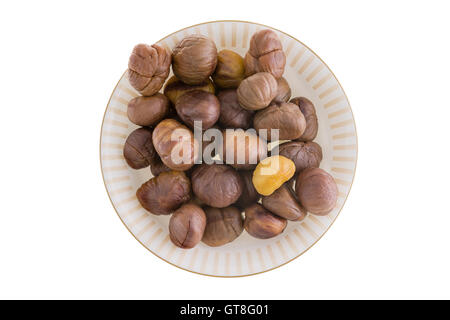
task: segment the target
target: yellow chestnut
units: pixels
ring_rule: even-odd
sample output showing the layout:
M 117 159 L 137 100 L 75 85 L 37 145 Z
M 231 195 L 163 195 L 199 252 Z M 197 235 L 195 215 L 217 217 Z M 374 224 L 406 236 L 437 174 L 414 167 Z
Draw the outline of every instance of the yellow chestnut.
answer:
M 253 173 L 252 181 L 255 188 L 258 193 L 264 196 L 269 196 L 280 187 L 287 181 L 292 178 L 295 172 L 295 165 L 293 161 L 283 156 L 276 155 L 264 159 L 257 165 Z

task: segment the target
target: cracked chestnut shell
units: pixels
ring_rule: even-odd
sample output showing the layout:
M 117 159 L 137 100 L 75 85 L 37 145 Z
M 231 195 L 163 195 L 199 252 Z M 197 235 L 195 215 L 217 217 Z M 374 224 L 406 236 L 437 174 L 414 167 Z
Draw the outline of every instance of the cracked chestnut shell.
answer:
M 219 124 L 225 128 L 240 128 L 245 129 L 249 128 L 252 124 L 254 112 L 250 110 L 247 110 L 241 107 L 238 100 L 237 91 L 234 89 L 230 89 L 226 90 L 220 91 L 217 97 L 220 103 L 220 109 Z
M 224 49 L 226 50 L 221 50 L 218 54 L 218 62 L 214 73 L 212 76 L 213 81 L 218 87 L 222 89 L 237 88 L 242 80 L 245 78 L 245 72 L 244 61 L 242 57 L 238 54 L 230 50 Z
M 214 247 L 221 246 L 233 241 L 238 237 L 239 237 L 243 230 L 243 219 L 240 211 L 235 207 L 231 206 L 224 208 L 216 208 L 207 206 L 204 209 L 206 216 L 206 226 L 202 241 L 209 246 Z
M 205 82 L 214 71 L 217 64 L 217 49 L 213 40 L 201 35 L 190 35 L 181 40 L 173 50 L 172 53 L 172 58 L 173 62 L 172 66 L 174 74 L 182 81 L 187 84 L 193 85 Z
M 283 232 L 287 225 L 287 220 L 281 217 L 277 216 L 273 214 L 269 211 L 259 204 L 253 204 L 253 205 L 245 209 L 245 214 L 244 227 L 248 233 L 252 236 L 256 238 L 263 239 L 268 239 L 277 236 Z
M 139 44 L 134 47 L 128 63 L 128 75 L 130 84 L 140 93 L 145 96 L 150 96 L 158 92 L 162 87 L 170 72 L 171 56 L 167 50 L 156 44 L 150 46 L 145 44 Z
M 210 78 L 199 84 L 194 85 L 190 85 L 186 84 L 180 80 L 176 76 L 172 76 L 167 82 L 164 88 L 164 95 L 170 99 L 171 103 L 175 105 L 179 97 L 188 92 L 195 90 L 200 90 L 214 94 L 215 92 L 215 88 Z
M 239 171 L 239 173 L 241 177 L 243 182 L 243 186 L 242 193 L 235 205 L 242 209 L 244 209 L 249 206 L 257 202 L 258 202 L 261 197 L 261 196 L 256 190 L 253 184 L 252 178 L 253 176 L 253 172 L 249 170 L 250 171 Z
M 319 167 L 323 156 L 322 152 L 322 148 L 317 143 L 313 142 L 307 142 L 294 141 L 290 142 L 284 143 L 279 146 L 279 154 L 288 158 L 292 160 L 296 167 L 296 171 L 299 172 L 307 168 L 314 167 Z
M 248 110 L 259 110 L 267 107 L 271 102 L 277 94 L 277 80 L 269 73 L 265 72 L 261 72 L 253 75 L 249 77 L 242 81 L 237 90 L 238 100 L 242 107 Z
M 262 205 L 268 210 L 274 214 L 291 221 L 300 221 L 304 219 L 307 213 L 305 209 L 301 206 L 296 197 L 293 191 L 289 185 L 285 183 L 273 193 L 270 195 L 262 198 Z
M 256 130 L 267 129 L 267 136 L 268 140 L 273 140 L 271 129 L 279 129 L 279 140 L 293 140 L 299 138 L 305 130 L 306 126 L 305 118 L 304 117 L 298 106 L 292 103 L 287 103 L 284 102 L 280 103 L 275 103 L 263 110 L 258 111 L 254 117 L 253 123 Z
M 138 200 L 143 208 L 156 215 L 166 215 L 171 213 L 178 208 L 184 203 L 190 200 L 191 183 L 184 172 L 174 171 L 167 172 L 163 172 L 147 181 L 137 190 L 136 195 Z
M 290 99 L 291 95 L 291 89 L 287 81 L 284 77 L 280 77 L 282 78 L 277 79 L 277 93 L 273 100 L 273 102 L 286 102 Z
M 235 169 L 223 164 L 203 164 L 195 168 L 191 176 L 192 186 L 193 192 L 201 201 L 210 206 L 218 208 L 224 208 L 236 202 L 242 193 L 243 184 L 241 178 Z
M 249 170 L 254 169 L 261 160 L 267 157 L 267 144 L 264 139 L 260 138 L 253 129 L 244 131 L 243 129 L 238 129 L 234 130 L 225 130 L 223 136 L 223 157 L 224 163 L 241 170 Z
M 170 103 L 167 97 L 159 93 L 157 93 L 152 96 L 147 97 L 143 96 L 140 96 L 133 99 L 128 103 L 127 112 L 128 117 L 130 121 L 137 125 L 142 126 L 154 126 L 166 117 L 169 113 Z
M 148 128 L 138 128 L 131 133 L 128 137 L 125 142 L 123 151 L 123 155 L 127 163 L 131 168 L 135 169 L 139 169 L 144 168 L 150 165 L 157 157 L 157 156 L 152 140 L 152 130 Z
M 269 29 L 265 29 L 255 33 L 250 40 L 250 47 L 244 59 L 246 76 L 249 76 L 258 72 L 269 72 L 277 79 L 283 76 L 286 61 L 286 57 L 283 51 L 281 42 L 275 32 Z
M 311 141 L 315 139 L 317 135 L 318 131 L 318 120 L 316 112 L 314 105 L 311 101 L 306 98 L 302 97 L 293 98 L 290 102 L 295 104 L 298 106 L 305 118 L 306 124 L 306 128 L 303 134 L 296 140 L 303 141 Z
M 206 224 L 206 219 L 205 212 L 198 205 L 191 203 L 182 205 L 178 210 L 177 209 L 171 217 L 169 223 L 169 232 L 171 241 L 178 247 L 185 249 L 189 249 L 195 247 L 201 240 L 203 236 Z
M 177 101 L 175 107 L 178 115 L 186 125 L 192 129 L 194 129 L 194 121 L 201 121 L 201 126 L 202 130 L 206 130 L 212 127 L 216 123 L 219 118 L 220 112 L 220 105 L 219 101 L 215 95 L 210 93 L 199 90 L 195 90 L 183 94 Z
M 319 168 L 307 168 L 298 175 L 296 182 L 296 193 L 298 198 L 307 211 L 313 214 L 320 215 L 325 215 L 332 211 L 336 205 L 338 193 L 338 188 L 332 176 L 325 171 Z

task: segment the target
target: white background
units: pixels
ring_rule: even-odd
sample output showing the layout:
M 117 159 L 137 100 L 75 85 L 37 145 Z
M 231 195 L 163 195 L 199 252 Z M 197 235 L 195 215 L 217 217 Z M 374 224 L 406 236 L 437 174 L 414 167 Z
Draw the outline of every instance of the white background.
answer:
M 450 176 L 449 172 L 450 82 L 450 8 L 447 1 L 201 1 L 10 1 L 0 3 L 0 102 L 1 106 L 0 209 L 0 298 L 106 298 L 171 299 L 208 298 L 235 299 L 384 298 L 450 298 Z M 98 151 L 101 121 L 110 94 L 125 69 L 132 47 L 139 42 L 153 43 L 169 33 L 193 24 L 218 19 L 241 19 L 270 25 L 296 37 L 313 49 L 332 69 L 345 89 L 353 109 L 359 135 L 359 156 L 356 179 L 343 211 L 329 232 L 307 253 L 284 267 L 260 275 L 234 279 L 210 278 L 180 270 L 155 257 L 135 240 L 118 219 L 107 196 L 101 177 Z

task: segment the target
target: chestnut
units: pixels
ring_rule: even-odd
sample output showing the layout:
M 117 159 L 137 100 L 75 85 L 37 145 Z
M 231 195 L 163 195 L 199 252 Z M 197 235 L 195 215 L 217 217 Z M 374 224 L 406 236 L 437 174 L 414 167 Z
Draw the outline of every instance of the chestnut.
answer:
M 159 174 L 163 172 L 167 172 L 172 170 L 163 163 L 158 155 L 157 154 L 156 159 L 153 160 L 150 166 L 150 170 L 153 176 L 155 177 L 159 175 Z
M 230 205 L 229 207 L 223 208 L 205 207 L 204 209 L 206 216 L 206 226 L 202 240 L 206 245 L 213 247 L 221 246 L 233 241 L 238 237 L 239 237 L 243 230 L 243 218 L 240 210 Z
M 191 176 L 192 186 L 193 192 L 201 201 L 210 206 L 218 208 L 224 208 L 236 202 L 242 193 L 243 183 L 241 178 L 235 169 L 223 164 L 203 164 L 195 168 Z
M 214 94 L 213 94 L 199 90 L 195 90 L 183 94 L 177 101 L 175 107 L 178 115 L 186 125 L 192 129 L 194 129 L 195 124 L 193 123 L 196 121 L 200 122 L 198 129 L 206 130 L 213 126 L 218 120 L 220 113 L 220 105 L 219 101 Z
M 243 182 L 243 186 L 242 193 L 235 205 L 242 209 L 244 209 L 249 206 L 257 202 L 258 202 L 261 197 L 261 196 L 256 190 L 253 184 L 252 180 L 253 172 L 251 171 L 239 171 L 239 173 L 241 177 Z
M 237 88 L 242 80 L 245 78 L 245 74 L 244 61 L 242 57 L 238 54 L 230 50 L 225 50 L 218 52 L 218 62 L 214 73 L 212 76 L 213 81 L 218 87 L 222 89 Z
M 137 125 L 142 126 L 154 126 L 166 117 L 169 113 L 170 103 L 167 97 L 159 93 L 157 93 L 152 96 L 147 97 L 143 96 L 140 96 L 133 99 L 128 103 L 127 112 L 128 117 L 131 122 Z
M 129 59 L 128 68 L 128 76 L 130 84 L 140 93 L 145 96 L 150 96 L 158 92 L 162 87 L 170 72 L 171 56 L 169 52 L 161 46 L 154 44 L 151 46 L 144 44 L 139 44 L 135 46 Z
M 169 223 L 169 232 L 172 243 L 178 247 L 185 249 L 189 249 L 195 247 L 201 240 L 205 231 L 206 221 L 205 212 L 198 205 L 191 203 L 182 205 L 179 209 L 177 209 L 171 217 Z
M 250 170 L 255 168 L 258 162 L 267 157 L 267 143 L 257 135 L 255 129 L 250 129 L 245 131 L 242 129 L 228 129 L 224 131 L 223 140 L 223 159 L 225 163 L 235 168 L 235 169 Z
M 153 144 L 163 163 L 170 168 L 174 170 L 185 171 L 192 167 L 197 157 L 197 153 L 199 146 L 198 142 L 194 138 L 193 133 L 186 127 L 174 119 L 165 119 L 157 125 L 153 132 Z
M 217 49 L 213 40 L 201 35 L 190 35 L 181 40 L 172 51 L 173 69 L 174 74 L 182 81 L 187 84 L 193 85 L 205 82 L 214 71 L 217 64 Z
M 288 102 L 291 96 L 291 89 L 287 81 L 284 77 L 280 77 L 282 78 L 277 79 L 277 93 L 273 100 L 273 102 Z
M 238 101 L 237 92 L 235 89 L 229 89 L 227 90 L 220 91 L 217 97 L 220 103 L 220 110 L 219 123 L 222 127 L 227 128 L 237 128 L 248 129 L 252 124 L 254 111 L 243 109 Z
M 191 183 L 184 172 L 174 171 L 163 172 L 147 181 L 136 191 L 136 196 L 143 208 L 156 215 L 166 215 L 171 213 L 178 208 L 184 203 L 190 200 Z
M 262 195 L 267 196 L 271 195 L 275 191 L 282 185 L 293 177 L 295 173 L 295 165 L 292 160 L 280 155 L 273 155 L 273 156 L 266 158 L 260 162 L 258 164 L 253 172 L 253 176 L 252 178 L 253 184 L 257 192 Z
M 294 162 L 297 173 L 307 168 L 312 167 L 319 167 L 320 163 L 322 160 L 322 151 L 321 146 L 314 142 L 307 142 L 293 141 L 291 142 L 284 143 L 279 146 L 279 154 L 286 157 L 290 159 Z
M 258 72 L 269 72 L 277 79 L 283 76 L 286 61 L 286 57 L 283 51 L 281 42 L 275 32 L 269 29 L 265 29 L 255 33 L 250 40 L 250 47 L 245 57 L 245 72 L 247 77 Z
M 269 211 L 259 204 L 253 204 L 253 205 L 245 209 L 245 214 L 244 227 L 247 232 L 252 236 L 256 238 L 263 239 L 268 239 L 277 236 L 283 232 L 287 225 L 287 220 L 281 217 L 277 216 L 273 214 Z
M 296 140 L 303 141 L 311 141 L 315 139 L 317 135 L 318 131 L 318 120 L 316 112 L 314 105 L 311 101 L 306 98 L 302 97 L 293 98 L 290 102 L 296 104 L 300 109 L 305 118 L 306 124 L 306 128 L 304 132 L 301 137 Z
M 259 110 L 267 107 L 277 94 L 277 80 L 269 73 L 265 72 L 261 72 L 253 75 L 249 77 L 242 81 L 237 90 L 238 100 L 242 107 L 248 110 Z
M 264 208 L 277 215 L 288 220 L 295 221 L 300 221 L 304 219 L 307 213 L 305 209 L 301 206 L 297 200 L 295 195 L 288 183 L 283 184 L 283 185 L 270 195 L 262 198 L 262 204 Z
M 263 110 L 258 111 L 254 117 L 253 123 L 256 130 L 267 129 L 267 139 L 273 141 L 271 129 L 279 129 L 279 140 L 291 140 L 299 138 L 305 130 L 306 124 L 305 119 L 301 111 L 295 104 L 282 102 L 280 103 L 275 103 Z
M 334 209 L 336 205 L 338 193 L 338 188 L 332 176 L 325 171 L 319 168 L 307 168 L 298 175 L 296 182 L 296 193 L 298 198 L 307 211 L 313 214 L 320 215 L 326 215 Z
M 179 97 L 184 94 L 190 91 L 196 90 L 200 90 L 214 94 L 215 92 L 215 88 L 211 80 L 208 79 L 201 83 L 196 85 L 190 85 L 186 84 L 179 80 L 176 76 L 172 76 L 167 82 L 164 88 L 164 95 L 168 97 L 171 103 L 175 105 Z
M 152 130 L 148 128 L 138 128 L 131 133 L 128 137 L 125 142 L 123 151 L 123 155 L 127 163 L 131 168 L 135 169 L 139 169 L 144 168 L 148 166 L 155 160 L 157 156 L 152 140 Z

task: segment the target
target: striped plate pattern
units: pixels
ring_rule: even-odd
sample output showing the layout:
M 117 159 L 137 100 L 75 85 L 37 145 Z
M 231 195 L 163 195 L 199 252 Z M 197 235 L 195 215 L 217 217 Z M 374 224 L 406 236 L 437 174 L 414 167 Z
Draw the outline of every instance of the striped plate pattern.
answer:
M 126 113 L 128 102 L 139 94 L 131 87 L 125 73 L 121 78 L 113 92 L 107 107 L 102 125 L 100 149 L 101 167 L 106 188 L 113 205 L 121 220 L 138 241 L 160 258 L 174 265 L 186 270 L 207 275 L 228 277 L 249 275 L 266 271 L 282 265 L 299 256 L 317 242 L 331 225 L 340 211 L 349 193 L 354 176 L 357 158 L 357 139 L 355 125 L 351 108 L 344 92 L 334 75 L 322 60 L 301 42 L 280 31 L 273 29 L 280 36 L 287 58 L 286 68 L 284 76 L 292 87 L 293 96 L 304 96 L 312 100 L 316 107 L 319 119 L 319 131 L 316 141 L 322 146 L 324 155 L 321 167 L 333 175 L 338 185 L 339 195 L 337 206 L 329 215 L 322 217 L 310 215 L 302 222 L 289 222 L 287 229 L 280 235 L 270 240 L 260 240 L 251 237 L 245 232 L 234 242 L 219 248 L 211 248 L 201 243 L 195 249 L 183 250 L 176 247 L 170 242 L 168 232 L 168 217 L 149 214 L 139 204 L 135 195 L 137 188 L 151 177 L 150 169 L 133 170 L 127 166 L 122 155 L 122 149 L 128 134 L 137 127 L 128 120 Z M 254 23 L 235 21 L 216 21 L 189 27 L 174 33 L 157 42 L 168 49 L 173 48 L 184 36 L 195 33 L 206 35 L 214 40 L 219 50 L 225 48 L 232 49 L 243 56 L 248 49 L 250 38 L 254 32 L 268 27 Z

